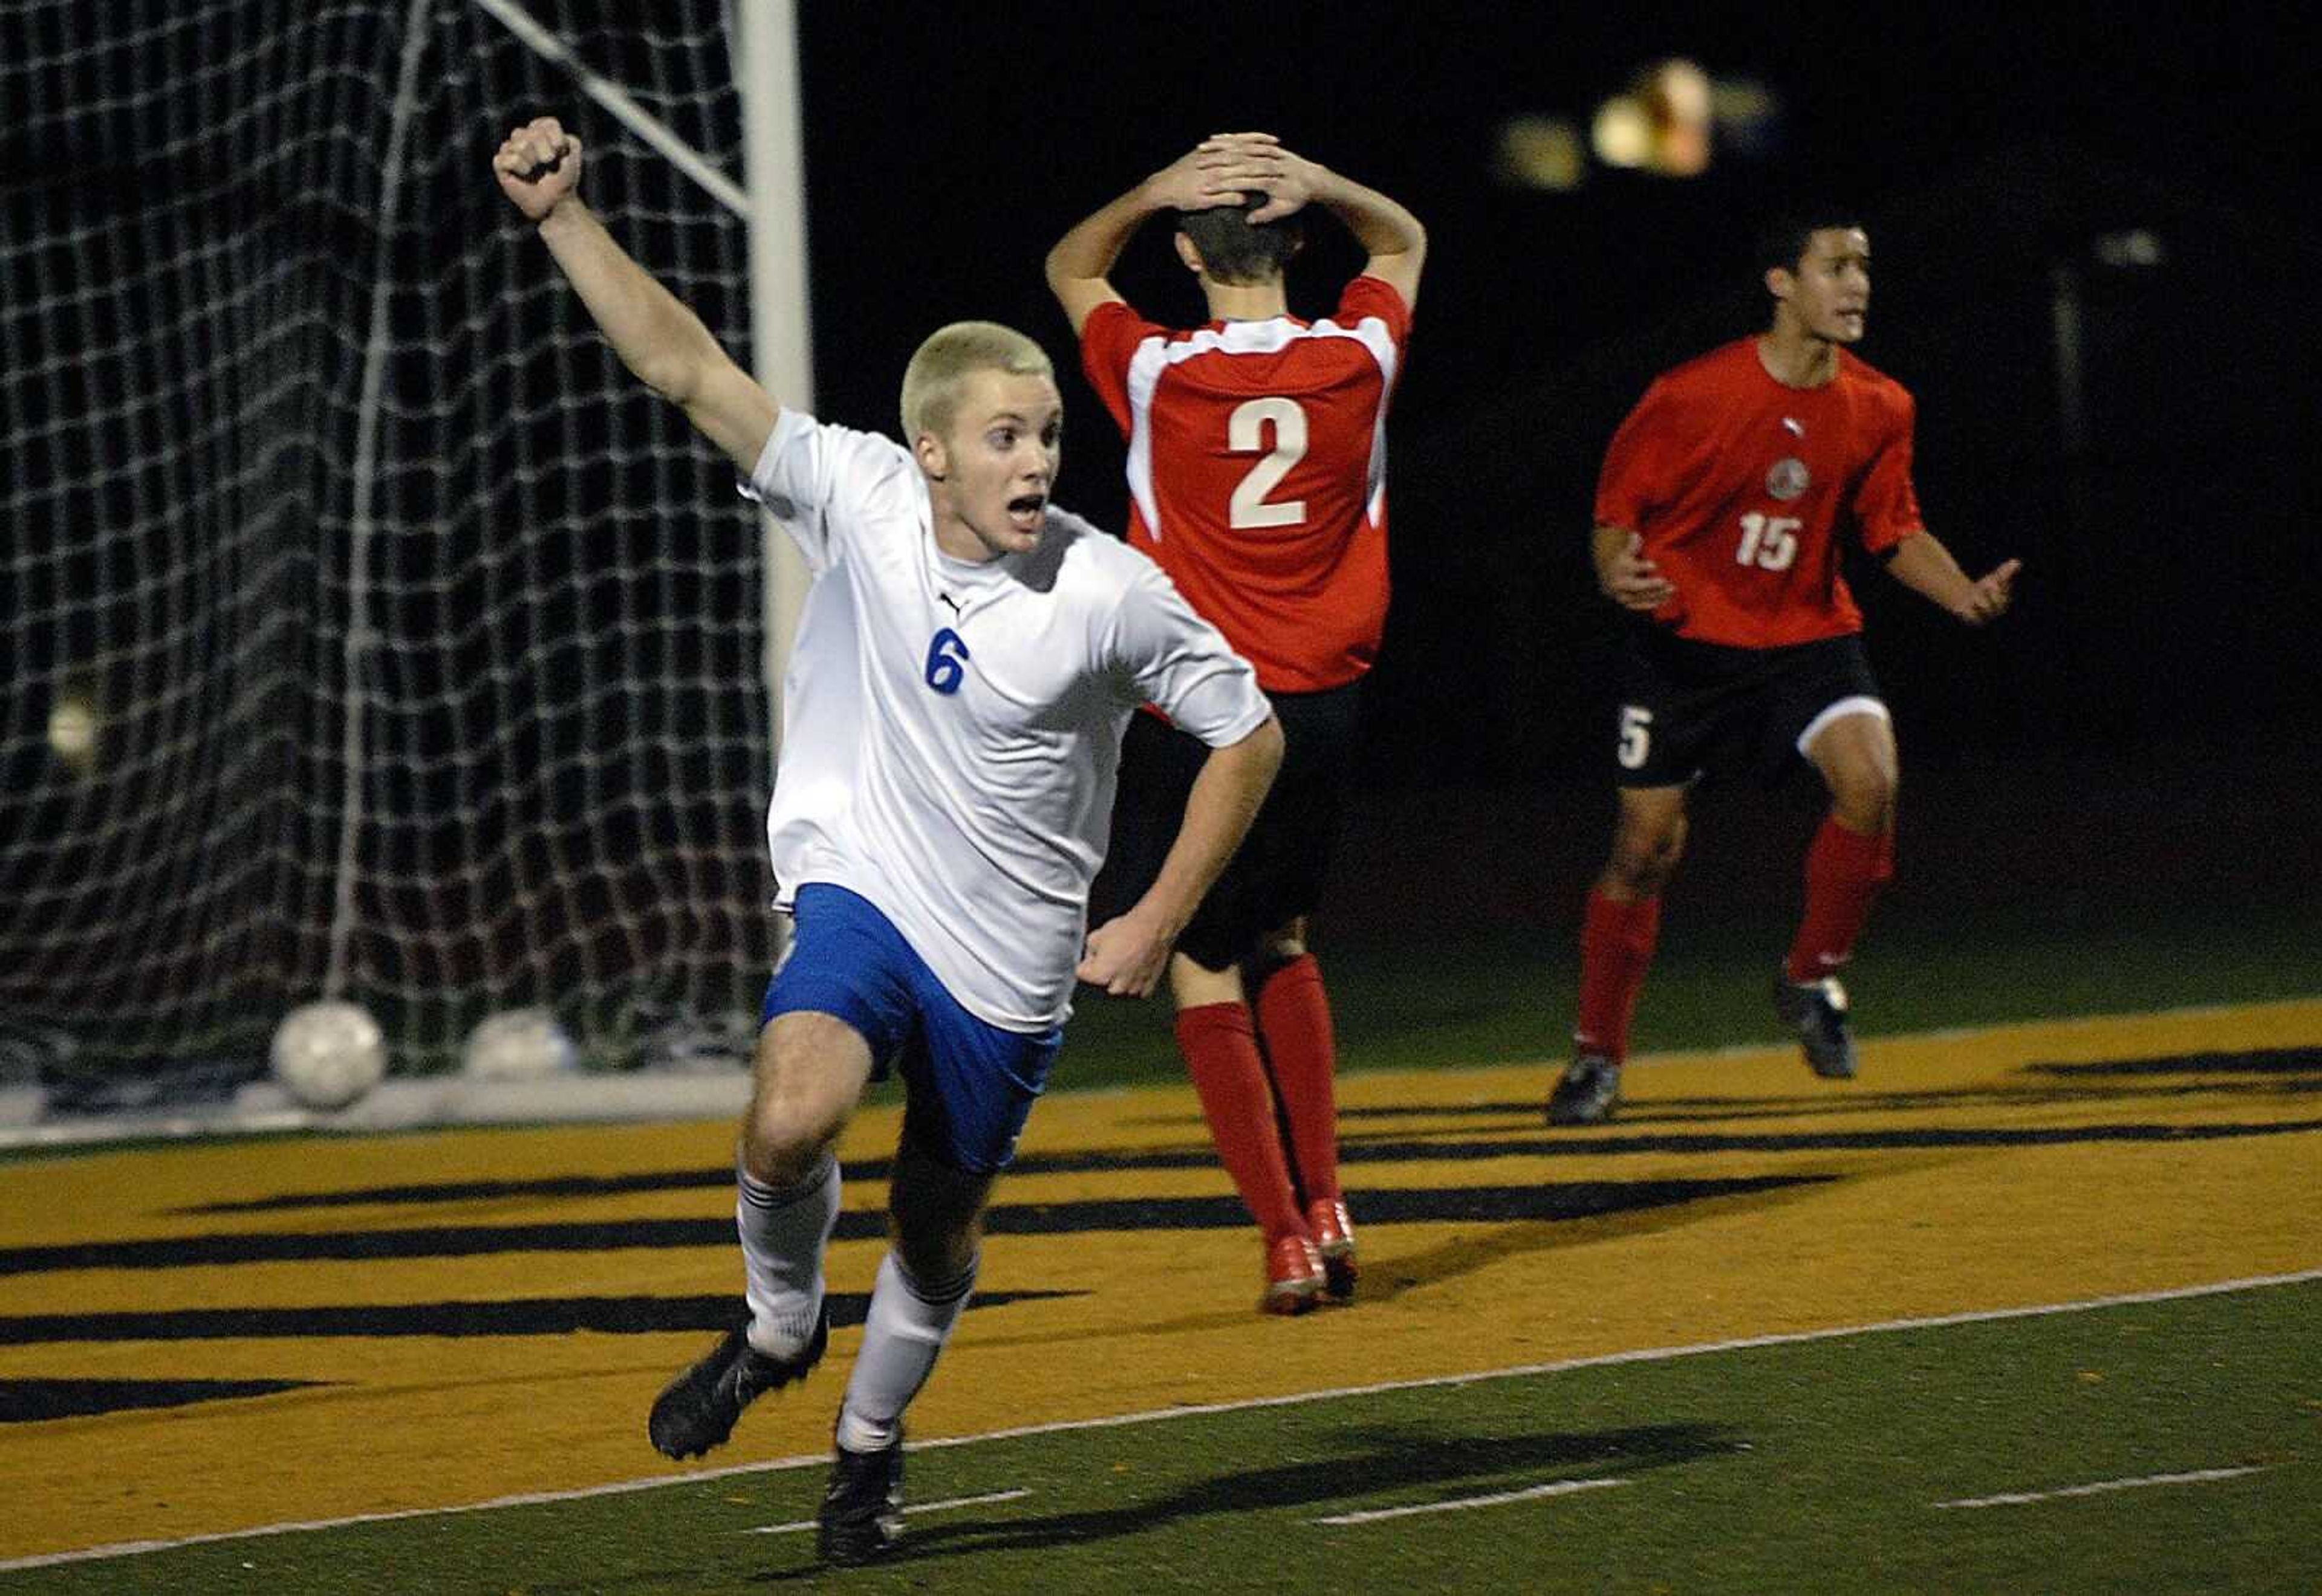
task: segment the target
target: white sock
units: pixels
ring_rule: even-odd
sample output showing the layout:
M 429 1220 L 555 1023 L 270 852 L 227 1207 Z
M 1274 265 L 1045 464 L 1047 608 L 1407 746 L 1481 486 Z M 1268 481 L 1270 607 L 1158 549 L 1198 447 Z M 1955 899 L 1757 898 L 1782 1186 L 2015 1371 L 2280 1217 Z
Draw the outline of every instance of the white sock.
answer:
M 977 1272 L 974 1261 L 959 1276 L 930 1290 L 907 1275 L 891 1249 L 880 1266 L 868 1312 L 864 1340 L 855 1363 L 839 1416 L 836 1436 L 839 1445 L 855 1453 L 879 1450 L 896 1442 L 904 1409 L 923 1386 L 967 1302 Z
M 754 1348 L 765 1355 L 787 1359 L 798 1355 L 812 1336 L 824 1300 L 823 1255 L 841 1208 L 841 1180 L 836 1155 L 827 1155 L 819 1168 L 795 1187 L 778 1191 L 739 1171 L 736 1225 L 745 1264 L 746 1301 L 752 1314 L 747 1337 Z

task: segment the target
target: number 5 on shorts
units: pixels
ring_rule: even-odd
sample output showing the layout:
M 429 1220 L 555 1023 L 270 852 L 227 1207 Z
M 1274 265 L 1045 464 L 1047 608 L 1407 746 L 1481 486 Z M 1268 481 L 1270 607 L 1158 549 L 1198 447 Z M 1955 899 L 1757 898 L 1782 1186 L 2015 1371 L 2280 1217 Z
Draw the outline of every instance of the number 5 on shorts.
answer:
M 1638 706 L 1622 706 L 1617 758 L 1623 769 L 1634 770 L 1643 767 L 1650 753 L 1651 710 Z

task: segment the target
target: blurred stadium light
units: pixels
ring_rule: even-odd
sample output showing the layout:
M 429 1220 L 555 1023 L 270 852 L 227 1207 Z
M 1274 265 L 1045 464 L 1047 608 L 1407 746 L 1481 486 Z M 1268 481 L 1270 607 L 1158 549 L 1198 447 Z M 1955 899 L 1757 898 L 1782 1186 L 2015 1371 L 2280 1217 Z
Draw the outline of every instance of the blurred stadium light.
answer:
M 1537 114 L 1522 114 L 1510 118 L 1501 128 L 1495 160 L 1495 173 L 1504 183 L 1552 192 L 1568 192 L 1578 188 L 1586 179 L 1588 150 L 1576 128 L 1563 118 Z
M 1495 177 L 1510 186 L 1561 193 L 1576 190 L 1586 180 L 1590 155 L 1601 166 L 1682 178 L 1704 175 L 1719 151 L 1751 160 L 1772 153 L 1780 143 L 1781 106 L 1768 86 L 1751 79 L 1715 80 L 1695 61 L 1669 57 L 1638 72 L 1627 88 L 1601 101 L 1590 121 L 1585 143 L 1572 121 L 1545 113 L 1520 113 L 1501 124 L 1492 163 Z

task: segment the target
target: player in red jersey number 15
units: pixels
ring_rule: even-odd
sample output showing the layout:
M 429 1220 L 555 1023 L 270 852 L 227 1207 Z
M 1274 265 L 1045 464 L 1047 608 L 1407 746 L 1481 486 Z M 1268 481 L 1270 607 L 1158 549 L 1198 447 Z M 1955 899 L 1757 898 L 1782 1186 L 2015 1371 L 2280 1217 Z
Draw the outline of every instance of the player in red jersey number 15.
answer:
M 1616 432 L 1599 477 L 1592 550 L 1601 591 L 1629 616 L 1616 672 L 1614 752 L 1619 809 L 1610 857 L 1588 898 L 1574 1060 L 1550 1095 L 1546 1115 L 1555 1126 L 1601 1123 L 1616 1108 L 1632 1017 L 1658 937 L 1660 891 L 1684 848 L 1689 788 L 1705 775 L 1781 772 L 1803 758 L 1828 785 L 1832 806 L 1806 853 L 1804 918 L 1774 988 L 1776 1009 L 1817 1074 L 1847 1079 L 1857 1070 L 1845 994 L 1836 979 L 1891 868 L 1898 762 L 1890 720 L 1860 642 L 1861 617 L 1840 570 L 1840 534 L 1850 533 L 1897 579 L 1975 627 L 2007 609 L 2018 561 L 1971 579 L 1921 521 L 1911 475 L 1915 406 L 1907 390 L 1849 351 L 1862 334 L 1870 287 L 1869 237 L 1846 214 L 1824 211 L 1781 220 L 1760 239 L 1760 264 L 1773 306 L 1771 326 L 1663 373 Z

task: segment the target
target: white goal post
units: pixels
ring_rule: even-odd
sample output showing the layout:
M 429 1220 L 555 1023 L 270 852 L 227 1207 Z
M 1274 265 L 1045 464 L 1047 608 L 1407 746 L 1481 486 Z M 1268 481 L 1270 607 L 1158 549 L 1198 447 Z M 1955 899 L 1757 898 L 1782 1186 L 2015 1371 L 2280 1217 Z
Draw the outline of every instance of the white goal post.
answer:
M 402 1070 L 448 1065 L 478 1020 L 512 1008 L 552 1008 L 598 1066 L 645 1061 L 686 1036 L 745 1035 L 774 948 L 763 833 L 786 597 L 762 522 L 735 493 L 730 468 L 623 370 L 489 179 L 489 156 L 510 124 L 553 109 L 590 140 L 591 204 L 791 403 L 810 404 L 795 41 L 789 0 L 566 1 L 539 9 L 552 52 L 510 32 L 505 0 L 324 0 L 290 24 L 266 0 L 14 0 L 0 18 L 0 1075 L 34 1056 L 91 1103 L 254 1074 L 282 1013 L 327 993 L 372 1008 Z M 737 175 L 759 237 L 712 191 Z

